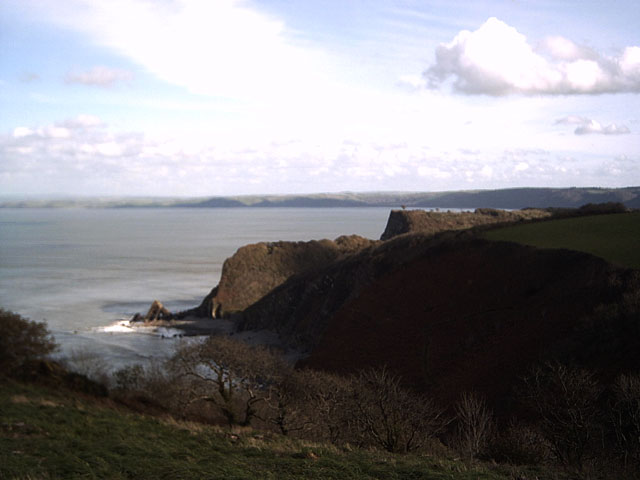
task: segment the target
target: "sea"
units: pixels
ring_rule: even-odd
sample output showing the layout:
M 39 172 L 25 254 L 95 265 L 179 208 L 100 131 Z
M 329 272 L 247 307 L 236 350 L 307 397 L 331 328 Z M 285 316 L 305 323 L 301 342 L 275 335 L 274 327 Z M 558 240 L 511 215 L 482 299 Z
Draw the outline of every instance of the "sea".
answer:
M 197 306 L 203 298 L 219 281 L 223 262 L 241 246 L 262 241 L 306 241 L 314 239 L 334 239 L 347 233 L 378 240 L 384 229 L 391 209 L 374 207 L 350 208 L 248 208 L 0 208 L 0 308 L 12 311 L 32 320 L 45 322 L 59 346 L 56 356 L 61 360 L 111 372 L 128 365 L 142 364 L 170 357 L 181 340 L 169 329 L 133 327 L 127 322 L 135 312 L 145 313 L 155 298 L 173 312 Z

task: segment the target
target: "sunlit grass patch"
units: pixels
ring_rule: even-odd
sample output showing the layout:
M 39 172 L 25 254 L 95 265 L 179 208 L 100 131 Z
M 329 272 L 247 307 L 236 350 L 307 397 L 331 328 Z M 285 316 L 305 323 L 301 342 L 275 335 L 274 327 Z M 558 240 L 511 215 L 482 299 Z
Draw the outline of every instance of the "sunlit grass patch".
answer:
M 485 238 L 502 241 L 510 241 L 543 248 L 563 248 L 585 252 L 595 255 L 617 264 L 633 268 L 640 269 L 640 212 L 589 216 L 552 220 L 533 223 L 514 225 L 484 232 Z

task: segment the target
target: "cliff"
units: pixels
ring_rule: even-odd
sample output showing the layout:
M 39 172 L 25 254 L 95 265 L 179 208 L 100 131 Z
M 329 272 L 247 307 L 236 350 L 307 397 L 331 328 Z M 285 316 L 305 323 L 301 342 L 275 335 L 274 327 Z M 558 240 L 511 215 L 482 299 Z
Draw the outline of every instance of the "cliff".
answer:
M 467 214 L 408 211 L 391 211 L 383 242 L 352 236 L 329 241 L 260 243 L 244 247 L 225 262 L 220 283 L 196 310 L 204 316 L 231 317 L 239 330 L 267 329 L 277 333 L 283 342 L 309 354 L 299 365 L 349 374 L 365 367 L 386 365 L 414 389 L 428 390 L 447 403 L 466 390 L 484 393 L 495 409 L 507 408 L 512 388 L 534 363 L 557 359 L 600 369 L 603 375 L 612 376 L 640 363 L 640 316 L 640 273 L 631 269 L 617 267 L 591 255 L 569 250 L 544 250 L 512 243 L 483 240 L 471 226 L 548 217 L 547 211 L 500 212 L 486 209 Z
M 401 234 L 419 232 L 427 234 L 434 234 L 442 231 L 467 229 L 475 226 L 547 218 L 551 216 L 550 212 L 538 209 L 529 209 L 514 211 L 509 211 L 484 208 L 469 212 L 445 212 L 418 210 L 392 210 L 384 232 L 380 240 L 387 240 Z
M 371 245 L 375 242 L 356 235 L 339 237 L 334 241 L 326 240 L 303 242 L 262 242 L 241 247 L 235 254 L 224 262 L 220 282 L 203 301 L 198 308 L 187 313 L 216 318 L 228 317 L 246 309 L 293 276 L 313 273 L 336 261 Z

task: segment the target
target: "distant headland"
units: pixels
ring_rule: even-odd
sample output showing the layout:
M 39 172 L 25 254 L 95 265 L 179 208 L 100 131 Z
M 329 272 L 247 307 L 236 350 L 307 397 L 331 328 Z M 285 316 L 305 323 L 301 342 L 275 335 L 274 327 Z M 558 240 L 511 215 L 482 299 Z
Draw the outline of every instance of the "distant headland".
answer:
M 365 207 L 471 209 L 480 208 L 518 209 L 527 208 L 573 208 L 588 204 L 614 202 L 621 203 L 630 208 L 640 208 L 640 185 L 621 188 L 578 187 L 564 188 L 516 188 L 489 190 L 470 190 L 431 192 L 352 192 L 283 195 L 249 195 L 188 198 L 180 197 L 64 197 L 60 196 L 36 197 L 0 197 L 0 208 L 223 208 L 342 208 Z

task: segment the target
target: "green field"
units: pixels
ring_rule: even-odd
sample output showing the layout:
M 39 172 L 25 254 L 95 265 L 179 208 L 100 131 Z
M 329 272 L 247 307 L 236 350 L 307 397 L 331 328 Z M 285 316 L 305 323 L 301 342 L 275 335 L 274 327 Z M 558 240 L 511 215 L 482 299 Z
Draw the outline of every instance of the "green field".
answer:
M 485 238 L 492 240 L 511 241 L 543 248 L 563 248 L 585 252 L 601 257 L 613 263 L 634 268 L 640 269 L 640 212 L 590 216 L 552 220 L 510 226 L 488 231 L 484 233 Z
M 116 406 L 109 399 L 78 398 L 71 392 L 12 382 L 0 383 L 0 478 L 25 480 L 42 479 L 228 479 L 477 479 L 496 480 L 514 478 L 515 472 L 511 467 L 465 465 L 463 462 L 421 454 L 401 455 L 353 448 L 341 449 L 328 445 L 314 444 L 264 432 L 244 430 L 233 436 L 226 430 L 194 423 L 179 422 L 170 418 L 161 419 L 132 413 Z M 531 473 L 540 473 L 530 470 L 525 473 L 528 479 Z

